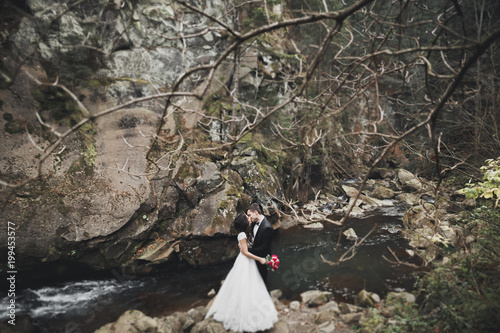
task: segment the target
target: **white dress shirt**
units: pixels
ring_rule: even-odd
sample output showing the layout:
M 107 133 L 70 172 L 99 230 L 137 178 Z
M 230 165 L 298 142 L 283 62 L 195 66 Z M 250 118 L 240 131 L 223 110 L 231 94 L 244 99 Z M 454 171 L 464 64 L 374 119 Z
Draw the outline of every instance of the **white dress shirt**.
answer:
M 264 215 L 255 225 L 253 229 L 253 233 L 254 239 L 255 237 L 260 225 L 260 222 L 261 224 L 264 218 Z

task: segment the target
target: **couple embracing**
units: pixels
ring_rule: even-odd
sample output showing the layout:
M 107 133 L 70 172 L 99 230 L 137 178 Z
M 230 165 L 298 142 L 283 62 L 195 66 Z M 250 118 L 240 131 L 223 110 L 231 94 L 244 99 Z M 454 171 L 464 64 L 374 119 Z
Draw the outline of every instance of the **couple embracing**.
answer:
M 238 241 L 240 252 L 217 295 L 209 309 L 206 318 L 212 317 L 223 324 L 226 330 L 232 330 L 236 332 L 256 332 L 271 329 L 278 319 L 278 314 L 265 284 L 267 273 L 266 255 L 271 254 L 271 247 L 273 227 L 262 213 L 258 204 L 254 203 L 247 210 L 247 214 L 239 214 L 233 222 L 238 233 Z

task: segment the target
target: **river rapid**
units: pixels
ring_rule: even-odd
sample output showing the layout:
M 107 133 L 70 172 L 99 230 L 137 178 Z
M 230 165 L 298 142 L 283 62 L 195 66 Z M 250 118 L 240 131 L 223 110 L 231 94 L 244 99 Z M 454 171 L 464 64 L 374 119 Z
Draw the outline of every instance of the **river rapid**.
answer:
M 411 260 L 406 253 L 409 244 L 402 236 L 402 218 L 405 208 L 394 206 L 371 212 L 369 216 L 362 218 L 349 218 L 343 228 L 324 222 L 325 228 L 320 230 L 305 229 L 301 226 L 275 231 L 273 242 L 273 251 L 280 259 L 280 269 L 268 274 L 268 288 L 281 290 L 286 301 L 299 300 L 301 292 L 318 289 L 332 292 L 336 301 L 354 303 L 356 294 L 363 289 L 376 293 L 383 297 L 390 291 L 408 291 L 412 289 L 415 281 L 413 269 L 406 266 L 392 264 L 382 257 L 393 259 L 387 247 L 395 251 L 401 259 Z M 148 276 L 132 276 L 116 271 L 95 277 L 84 277 L 26 287 L 16 295 L 16 315 L 19 320 L 26 316 L 39 332 L 92 332 L 103 325 L 116 320 L 126 310 L 137 309 L 149 316 L 156 317 L 165 316 L 176 311 L 186 311 L 191 308 L 207 304 L 210 299 L 206 294 L 212 289 L 218 290 L 220 283 L 232 267 L 232 261 L 221 264 L 195 268 L 185 267 L 165 267 Z M 336 266 L 325 263 L 322 258 L 333 262 L 355 243 L 342 235 L 340 245 L 337 250 L 339 233 L 352 227 L 360 238 L 367 234 L 375 224 L 377 229 L 357 248 L 355 257 Z M 0 318 L 5 323 L 7 319 L 5 311 Z M 1 304 L 6 304 L 7 298 L 2 295 Z

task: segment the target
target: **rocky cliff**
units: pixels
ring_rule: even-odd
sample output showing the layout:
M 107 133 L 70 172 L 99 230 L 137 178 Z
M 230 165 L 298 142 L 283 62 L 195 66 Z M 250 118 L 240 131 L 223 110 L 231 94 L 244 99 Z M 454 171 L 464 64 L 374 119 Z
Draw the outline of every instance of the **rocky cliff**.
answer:
M 19 265 L 32 265 L 42 262 L 77 260 L 99 270 L 123 265 L 145 267 L 151 263 L 159 264 L 176 258 L 197 265 L 227 259 L 235 254 L 225 248 L 226 238 L 220 236 L 231 234 L 231 224 L 235 215 L 255 199 L 272 209 L 274 204 L 268 192 L 275 196 L 282 196 L 280 182 L 275 170 L 259 162 L 255 151 L 244 144 L 233 150 L 218 149 L 213 153 L 200 154 L 171 150 L 168 146 L 158 149 L 154 168 L 146 157 L 163 111 L 163 100 L 152 100 L 91 120 L 66 137 L 41 165 L 41 176 L 18 188 L 3 187 L 3 220 L 16 223 L 16 247 Z M 86 1 L 74 8 L 68 3 L 49 1 L 28 1 L 21 7 L 8 3 L 10 28 L 4 31 L 2 69 L 6 74 L 5 89 L 0 91 L 2 103 L 1 160 L 2 176 L 12 184 L 36 176 L 41 157 L 55 141 L 85 116 L 61 90 L 45 85 L 49 80 L 64 80 L 93 115 L 135 98 L 157 94 L 159 88 L 171 85 L 187 68 L 210 61 L 217 56 L 225 40 L 215 31 L 209 31 L 183 46 L 179 40 L 170 40 L 166 37 L 181 32 L 188 34 L 196 27 L 179 26 L 175 16 L 184 13 L 173 3 L 161 1 L 139 1 L 133 8 L 130 2 Z M 176 131 L 173 114 L 162 129 L 166 139 L 176 147 L 182 139 L 167 133 Z M 103 56 L 88 49 L 73 47 L 94 38 L 95 46 L 107 54 Z M 218 1 L 204 3 L 206 12 L 223 12 L 223 3 Z M 185 100 L 180 107 L 200 109 L 202 101 Z M 68 72 L 70 58 L 80 60 L 79 70 Z M 183 118 L 185 129 L 196 125 L 196 116 Z M 194 25 L 201 16 L 185 13 L 192 16 L 188 21 Z M 2 244 L 7 244 L 2 234 Z
M 326 162 L 299 169 L 301 150 L 287 155 L 278 150 L 263 150 L 258 137 L 266 134 L 269 128 L 253 133 L 233 145 L 216 145 L 221 136 L 227 136 L 221 118 L 200 125 L 201 113 L 218 112 L 229 101 L 219 98 L 225 93 L 223 84 L 235 77 L 233 61 L 228 56 L 212 74 L 217 78 L 209 87 L 203 87 L 203 76 L 192 75 L 187 80 L 179 80 L 191 69 L 215 62 L 230 42 L 207 16 L 216 17 L 220 25 L 233 26 L 224 1 L 210 0 L 197 4 L 199 12 L 178 3 L 160 0 L 71 2 L 47 0 L 27 0 L 22 3 L 6 2 L 3 6 L 2 49 L 1 130 L 2 219 L 16 224 L 18 264 L 28 267 L 43 262 L 78 261 L 98 270 L 124 266 L 134 271 L 149 271 L 152 265 L 179 260 L 195 265 L 228 259 L 235 255 L 227 247 L 227 235 L 232 233 L 231 224 L 235 215 L 254 201 L 260 202 L 277 227 L 284 221 L 277 218 L 285 197 L 305 201 L 319 190 L 334 191 L 335 169 Z M 252 43 L 243 52 L 237 74 L 243 99 L 256 94 L 266 78 L 268 87 L 277 75 L 277 68 L 299 66 L 284 61 L 271 52 L 287 46 Z M 182 86 L 185 91 L 204 92 L 205 100 L 186 95 L 178 97 L 172 104 L 170 93 L 173 86 Z M 369 104 L 369 95 L 359 100 L 360 122 L 363 105 Z M 272 15 L 283 16 L 283 6 L 274 6 Z M 304 180 L 295 174 L 307 170 L 309 176 Z M 366 157 L 353 155 L 355 166 Z M 5 233 L 0 236 L 0 244 L 6 244 Z M 364 126 L 358 122 L 349 126 Z

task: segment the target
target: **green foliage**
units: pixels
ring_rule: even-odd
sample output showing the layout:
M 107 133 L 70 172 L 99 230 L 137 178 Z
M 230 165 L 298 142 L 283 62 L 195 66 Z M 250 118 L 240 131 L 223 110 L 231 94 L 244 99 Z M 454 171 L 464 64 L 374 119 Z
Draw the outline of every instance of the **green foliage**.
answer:
M 3 115 L 3 119 L 7 121 L 12 121 L 14 118 L 12 114 L 10 113 L 4 113 Z
M 364 321 L 357 329 L 358 332 L 436 332 L 445 333 L 496 332 L 500 324 L 500 278 L 500 223 L 500 212 L 483 206 L 462 217 L 460 223 L 475 241 L 459 251 L 448 253 L 449 261 L 436 267 L 419 280 L 416 285 L 419 291 L 418 304 L 410 304 L 402 302 L 383 305 L 380 309 L 373 309 L 368 312 Z
M 356 327 L 356 331 L 362 333 L 395 333 L 418 332 L 432 332 L 432 325 L 428 322 L 426 318 L 419 315 L 418 309 L 417 305 L 402 301 L 390 305 L 391 307 L 382 311 L 374 308 L 367 310 L 366 319 L 359 327 Z M 389 313 L 390 315 L 390 320 L 386 320 Z
M 67 205 L 66 204 L 62 198 L 58 198 L 55 202 L 56 202 L 56 207 L 58 212 L 64 216 L 66 216 L 71 212 L 71 208 Z
M 87 144 L 87 148 L 84 154 L 85 157 L 88 165 L 91 167 L 92 167 L 95 165 L 95 161 L 97 156 L 95 145 L 93 142 L 88 142 Z
M 26 129 L 31 133 L 34 131 L 33 126 L 29 123 L 20 119 L 16 118 L 10 113 L 3 113 L 3 119 L 7 121 L 4 125 L 4 129 L 6 133 L 12 134 L 23 133 Z
M 11 87 L 13 83 L 13 81 L 10 74 L 8 70 L 5 66 L 2 59 L 0 59 L 0 90 L 4 90 L 7 89 Z M 0 107 L 1 109 L 1 104 Z
M 260 8 L 255 8 L 255 9 L 248 13 L 247 12 L 248 17 L 243 20 L 242 25 L 243 30 L 248 30 L 256 28 L 267 24 L 267 17 L 264 9 L 259 7 Z
M 440 327 L 442 332 L 494 332 L 500 326 L 500 318 L 497 314 L 500 310 L 500 282 L 498 278 L 500 271 L 500 227 L 497 223 L 500 219 L 500 214 L 492 209 L 480 208 L 470 215 L 468 223 L 477 241 L 472 246 L 472 250 L 465 252 L 457 252 L 451 259 L 449 263 L 435 269 L 420 281 L 420 287 L 424 297 L 422 312 L 427 315 L 430 320 L 435 321 L 435 326 Z
M 212 94 L 204 100 L 202 108 L 206 114 L 215 117 L 223 115 L 225 112 L 229 112 L 231 109 L 231 103 L 226 96 L 221 96 L 218 94 Z
M 230 185 L 226 192 L 225 192 L 227 196 L 233 196 L 240 197 L 241 195 L 240 190 L 239 192 L 235 185 Z
M 481 167 L 483 174 L 483 182 L 474 183 L 470 183 L 466 184 L 466 187 L 458 191 L 459 194 L 464 194 L 467 198 L 471 198 L 475 200 L 482 198 L 495 200 L 495 208 L 496 208 L 500 199 L 500 156 L 496 159 L 489 159 L 485 161 L 487 165 Z
M 218 210 L 227 210 L 229 207 L 229 202 L 225 200 L 221 200 L 218 205 Z
M 35 100 L 38 102 L 41 113 L 48 112 L 51 118 L 58 122 L 61 125 L 71 126 L 77 123 L 81 118 L 78 107 L 74 101 L 60 89 L 56 87 L 46 86 L 39 86 L 33 90 L 32 94 Z
M 271 107 L 275 106 L 279 104 L 280 99 L 277 93 L 278 91 L 277 87 L 272 85 L 263 85 L 258 88 L 257 96 L 260 101 L 262 105 Z
M 100 77 L 98 78 L 88 80 L 86 84 L 88 88 L 95 89 L 102 87 L 108 86 L 112 84 L 118 80 L 106 77 Z
M 60 54 L 59 59 L 60 63 L 57 65 L 48 63 L 44 63 L 44 68 L 50 76 L 58 77 L 61 83 L 72 88 L 77 87 L 91 87 L 96 84 L 93 81 L 91 86 L 89 82 L 96 70 L 102 67 L 101 59 L 103 54 L 89 48 L 77 48 L 72 50 L 67 51 Z
M 24 132 L 24 127 L 23 123 L 16 119 L 13 120 L 8 122 L 4 124 L 4 129 L 7 133 L 12 134 L 20 133 Z
M 268 6 L 280 5 L 284 2 L 281 0 L 268 0 L 267 3 Z
M 238 142 L 238 143 L 245 144 L 251 144 L 253 141 L 253 134 L 252 132 L 248 132 L 243 136 L 242 137 Z
M 97 156 L 96 146 L 95 145 L 95 137 L 97 133 L 96 127 L 93 122 L 89 122 L 79 127 L 79 133 L 82 139 L 82 143 L 84 151 L 85 163 L 87 167 L 88 171 L 93 170 Z
M 89 122 L 79 127 L 78 133 L 80 138 L 83 151 L 81 155 L 72 163 L 68 170 L 68 174 L 78 174 L 82 173 L 88 176 L 93 175 L 93 168 L 96 162 L 97 154 L 95 143 L 95 138 L 97 131 L 96 126 L 93 122 Z

